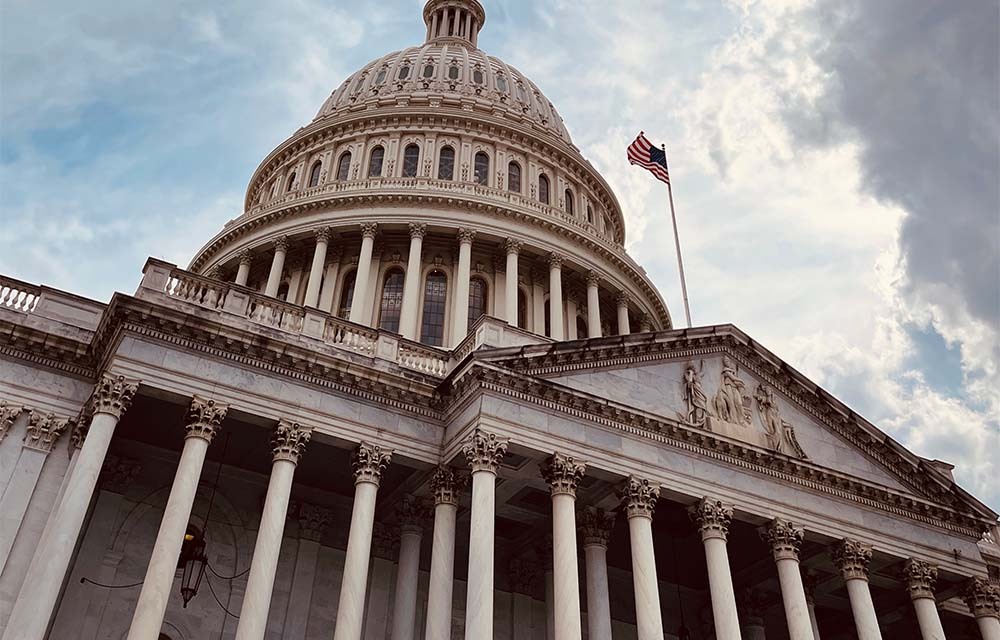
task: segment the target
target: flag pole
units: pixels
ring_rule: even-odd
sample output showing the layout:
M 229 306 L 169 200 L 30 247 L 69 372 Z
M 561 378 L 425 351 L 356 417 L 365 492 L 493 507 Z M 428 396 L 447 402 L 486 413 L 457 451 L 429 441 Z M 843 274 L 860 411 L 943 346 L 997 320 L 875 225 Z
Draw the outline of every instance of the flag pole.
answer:
M 667 183 L 668 189 L 668 195 L 678 264 L 685 315 L 688 329 L 692 327 L 691 315 L 690 310 L 683 263 L 675 212 L 674 204 L 672 196 L 672 186 L 669 179 Z M 664 152 L 664 163 L 666 159 L 665 145 L 661 145 Z M 669 168 L 667 172 L 669 176 Z

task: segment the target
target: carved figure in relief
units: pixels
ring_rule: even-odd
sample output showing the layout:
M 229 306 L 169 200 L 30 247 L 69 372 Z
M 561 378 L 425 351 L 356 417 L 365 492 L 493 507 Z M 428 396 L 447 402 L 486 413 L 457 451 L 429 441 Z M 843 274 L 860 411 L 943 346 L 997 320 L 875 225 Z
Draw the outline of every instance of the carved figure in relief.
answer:
M 721 385 L 714 401 L 716 413 L 719 419 L 723 421 L 744 426 L 750 426 L 750 415 L 749 410 L 750 398 L 745 393 L 745 384 L 738 376 L 738 372 L 731 359 L 727 356 L 722 359 Z
M 710 414 L 707 397 L 702 388 L 701 380 L 704 364 L 702 360 L 700 369 L 696 369 L 693 363 L 688 363 L 683 376 L 684 395 L 687 409 L 685 421 L 695 426 L 704 427 Z
M 755 392 L 757 407 L 761 417 L 761 422 L 764 428 L 769 446 L 781 453 L 804 458 L 806 457 L 794 434 L 794 429 L 791 424 L 781 419 L 776 399 L 772 390 L 763 384 L 759 384 Z

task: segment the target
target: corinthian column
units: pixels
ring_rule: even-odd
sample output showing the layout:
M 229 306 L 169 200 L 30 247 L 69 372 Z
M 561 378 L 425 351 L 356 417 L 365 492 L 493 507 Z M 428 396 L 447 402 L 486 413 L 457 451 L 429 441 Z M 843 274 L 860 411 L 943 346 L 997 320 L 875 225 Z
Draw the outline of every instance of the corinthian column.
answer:
M 761 537 L 770 545 L 776 564 L 785 614 L 790 637 L 803 640 L 815 640 L 799 564 L 799 552 L 804 536 L 804 530 L 786 520 L 774 519 L 760 531 Z
M 980 577 L 973 577 L 967 584 L 963 596 L 965 601 L 974 615 L 983 640 L 1000 640 L 1000 589 L 986 578 Z
M 936 565 L 911 558 L 905 562 L 903 573 L 912 602 L 914 606 L 919 626 L 923 640 L 945 640 L 945 636 L 938 612 L 934 594 L 934 590 L 938 574 L 938 569 Z
M 281 236 L 275 242 L 274 254 L 265 288 L 265 295 L 271 297 L 275 297 L 279 288 L 288 247 L 288 238 L 285 236 Z
M 250 271 L 252 264 L 252 254 L 248 248 L 239 253 L 239 265 L 235 280 L 235 284 L 242 286 L 246 286 L 248 281 Z
M 307 286 L 304 302 L 304 306 L 316 308 L 318 306 L 322 277 L 325 266 L 330 237 L 331 233 L 329 227 L 324 227 L 316 231 L 316 243 Z
M 555 453 L 541 465 L 542 476 L 549 485 L 552 499 L 554 593 L 554 623 L 556 640 L 579 640 L 582 636 L 581 619 L 580 615 L 579 574 L 577 560 L 575 504 L 577 485 L 585 474 L 586 466 L 578 462 L 571 456 Z
M 416 611 L 421 541 L 423 530 L 422 525 L 425 515 L 425 509 L 411 496 L 405 496 L 397 509 L 397 515 L 400 525 L 400 541 L 398 567 L 396 579 L 394 608 L 393 612 L 391 638 L 395 640 L 413 640 L 416 636 Z
M 638 640 L 663 640 L 663 631 L 651 525 L 653 513 L 659 496 L 659 489 L 646 479 L 630 476 L 624 485 L 618 490 L 628 518 L 631 548 L 633 579 L 636 603 L 637 633 Z
M 208 447 L 216 434 L 228 410 L 229 406 L 195 396 L 190 404 L 184 444 L 156 539 L 128 634 L 128 640 L 141 640 L 158 638 L 161 628 L 183 543 Z
M 614 525 L 614 516 L 596 508 L 589 507 L 579 512 L 578 527 L 582 537 L 586 564 L 588 638 L 597 639 L 608 639 L 612 638 L 607 562 L 607 551 L 609 538 Z
M 370 558 L 376 498 L 381 475 L 391 460 L 392 451 L 383 449 L 376 445 L 361 443 L 355 451 L 352 461 L 356 487 L 338 609 L 334 640 L 360 640 L 364 615 L 369 562 Z
M 834 562 L 842 573 L 846 584 L 859 640 L 882 640 L 868 582 L 868 569 L 872 554 L 872 547 L 855 540 L 844 539 L 835 548 L 832 555 Z
M 369 306 L 370 299 L 369 290 L 374 242 L 377 231 L 377 223 L 361 223 L 362 241 L 355 278 L 355 286 L 351 304 L 349 321 L 361 324 L 365 323 L 371 310 Z
M 129 406 L 137 390 L 138 383 L 128 381 L 122 376 L 104 375 L 97 384 L 90 401 L 93 415 L 86 439 L 80 452 L 50 534 L 36 551 L 35 572 L 27 576 L 11 613 L 3 640 L 35 640 L 44 637 L 57 600 L 84 520 L 116 425 Z
M 295 469 L 302 454 L 311 438 L 311 430 L 293 422 L 279 420 L 271 439 L 273 457 L 271 474 L 255 545 L 235 640 L 262 640 L 264 637 L 281 544 Z
M 506 320 L 512 327 L 518 327 L 521 320 L 518 316 L 518 263 L 522 242 L 508 237 L 505 243 L 506 255 L 505 305 Z
M 727 545 L 728 530 L 734 510 L 720 501 L 705 497 L 696 505 L 689 508 L 689 514 L 699 528 L 705 549 L 715 630 L 718 640 L 738 640 L 741 636 L 735 596 L 728 558 Z
M 560 341 L 565 339 L 561 267 L 563 258 L 555 253 L 551 253 L 548 258 L 549 270 L 549 288 L 550 294 L 549 298 L 550 314 L 550 338 Z
M 620 292 L 616 297 L 617 311 L 618 331 L 619 335 L 627 335 L 631 333 L 630 323 L 628 310 L 628 306 L 630 299 L 628 295 L 624 292 Z
M 400 332 L 404 338 L 411 340 L 417 340 L 418 309 L 420 289 L 422 258 L 422 242 L 426 232 L 426 223 L 409 223 L 410 243 L 406 273 L 404 277 L 404 285 L 400 321 Z
M 508 446 L 508 440 L 498 438 L 495 434 L 483 432 L 477 428 L 463 445 L 462 450 L 472 471 L 472 504 L 470 520 L 469 563 L 468 571 L 465 639 L 470 640 L 487 640 L 493 637 L 495 498 L 495 486 L 498 470 Z
M 471 270 L 471 248 L 476 232 L 472 230 L 461 228 L 458 233 L 459 243 L 459 255 L 457 273 L 455 277 L 454 287 L 455 295 L 452 313 L 453 318 L 451 342 L 453 346 L 457 346 L 466 336 L 468 332 L 468 317 L 469 293 Z
M 431 563 L 425 634 L 425 640 L 450 640 L 453 598 L 455 536 L 458 496 L 462 481 L 450 468 L 442 465 L 437 468 L 431 480 L 431 488 L 434 498 L 434 518 Z
M 598 273 L 594 271 L 588 271 L 586 278 L 587 290 L 588 334 L 588 338 L 598 338 L 602 336 L 602 331 L 600 311 L 599 289 L 600 277 Z

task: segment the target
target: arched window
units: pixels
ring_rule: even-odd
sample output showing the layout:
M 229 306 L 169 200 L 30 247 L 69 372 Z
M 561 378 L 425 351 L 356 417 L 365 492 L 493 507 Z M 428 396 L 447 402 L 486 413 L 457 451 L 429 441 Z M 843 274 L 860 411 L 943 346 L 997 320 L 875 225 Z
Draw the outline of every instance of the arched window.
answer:
M 518 327 L 522 329 L 527 329 L 527 298 L 523 290 L 519 288 L 518 291 L 517 303 L 518 309 Z
M 444 273 L 440 271 L 431 271 L 425 280 L 424 302 L 421 331 L 421 342 L 433 346 L 442 346 L 444 335 L 444 326 L 447 297 L 447 279 Z
M 544 336 L 552 336 L 551 328 L 551 316 L 550 299 L 546 299 L 544 305 Z
M 488 184 L 489 174 L 489 168 L 490 164 L 489 157 L 485 152 L 479 151 L 481 152 L 476 153 L 474 161 L 474 179 L 476 183 L 484 186 Z
M 519 194 L 521 190 L 521 169 L 519 163 L 511 161 L 508 166 L 508 190 Z
M 420 148 L 415 144 L 410 144 L 404 148 L 404 154 L 402 172 L 402 177 L 416 177 L 418 172 Z
M 604 230 L 606 234 L 610 237 L 614 237 L 614 227 L 610 217 L 607 213 L 604 217 Z
M 502 93 L 506 94 L 508 91 L 508 85 L 505 76 L 499 73 L 496 78 L 496 82 L 497 90 Z
M 435 72 L 435 65 L 430 62 L 425 64 L 423 70 L 423 78 L 428 79 L 433 77 Z
M 448 74 L 449 79 L 453 80 L 457 80 L 460 74 L 460 70 L 457 65 L 453 65 L 449 67 Z
M 379 327 L 388 331 L 395 332 L 399 331 L 404 282 L 404 272 L 399 269 L 392 269 L 386 273 L 383 285 L 380 306 Z
M 574 196 L 572 191 L 570 189 L 566 189 L 564 194 L 565 202 L 565 207 L 566 213 L 571 216 L 575 216 Z
M 384 159 L 385 149 L 380 145 L 372 149 L 370 156 L 368 171 L 368 177 L 381 177 Z
M 343 284 L 338 307 L 337 317 L 344 319 L 348 319 L 350 315 L 356 282 L 356 271 L 352 271 L 344 277 Z
M 382 67 L 376 76 L 374 83 L 377 87 L 383 85 L 386 79 L 387 73 L 387 69 Z
M 289 284 L 286 280 L 286 282 L 281 282 L 276 293 L 276 298 L 284 301 L 288 301 L 289 291 Z
M 593 210 L 592 208 L 589 204 L 587 207 L 587 219 L 588 223 L 592 224 L 594 223 Z
M 411 67 L 407 64 L 399 69 L 397 77 L 399 81 L 403 81 L 407 80 L 410 74 Z
M 289 176 L 286 185 L 286 192 L 290 192 L 295 183 L 296 173 L 292 172 Z
M 548 178 L 544 174 L 540 174 L 538 188 L 538 198 L 540 202 L 546 205 L 550 203 L 549 190 L 550 183 Z
M 441 147 L 439 160 L 438 175 L 438 180 L 454 180 L 455 152 L 453 148 L 449 146 Z
M 475 277 L 470 279 L 469 288 L 468 325 L 470 328 L 477 319 L 486 313 L 487 297 L 487 283 L 481 278 Z
M 578 339 L 583 339 L 588 337 L 589 335 L 587 324 L 583 317 L 578 315 L 576 318 L 577 336 Z
M 314 163 L 310 172 L 309 187 L 314 187 L 318 185 L 320 178 L 322 166 L 322 162 L 318 161 Z
M 351 162 L 351 152 L 347 151 L 341 155 L 338 163 L 337 178 L 338 181 L 348 181 Z

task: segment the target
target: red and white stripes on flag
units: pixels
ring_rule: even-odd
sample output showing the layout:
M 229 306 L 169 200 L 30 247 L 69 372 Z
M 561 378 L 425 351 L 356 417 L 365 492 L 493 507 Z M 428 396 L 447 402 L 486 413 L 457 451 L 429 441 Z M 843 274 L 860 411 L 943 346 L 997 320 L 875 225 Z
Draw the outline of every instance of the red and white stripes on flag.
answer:
M 665 152 L 662 148 L 655 147 L 644 135 L 641 131 L 637 138 L 627 149 L 627 156 L 630 164 L 642 166 L 648 170 L 659 180 L 669 185 L 670 181 Z

